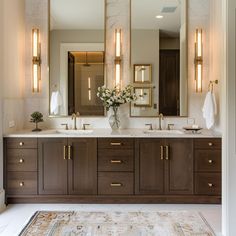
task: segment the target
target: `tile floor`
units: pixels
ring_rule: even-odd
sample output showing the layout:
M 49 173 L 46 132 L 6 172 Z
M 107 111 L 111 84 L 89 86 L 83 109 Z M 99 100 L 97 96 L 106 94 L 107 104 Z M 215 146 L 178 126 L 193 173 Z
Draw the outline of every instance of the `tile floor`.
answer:
M 0 214 L 0 236 L 17 236 L 21 231 L 27 223 L 33 214 L 37 211 L 43 210 L 62 211 L 71 211 L 69 210 L 78 211 L 159 211 L 163 210 L 165 211 L 188 210 L 192 210 L 201 212 L 211 226 L 215 232 L 217 236 L 221 235 L 221 205 L 189 205 L 177 204 L 179 205 L 171 204 L 138 204 L 140 205 L 132 204 L 125 204 L 121 205 L 115 204 L 110 205 L 110 204 L 105 205 L 101 204 L 100 205 L 94 204 L 15 204 L 13 205 L 8 205 L 5 211 Z

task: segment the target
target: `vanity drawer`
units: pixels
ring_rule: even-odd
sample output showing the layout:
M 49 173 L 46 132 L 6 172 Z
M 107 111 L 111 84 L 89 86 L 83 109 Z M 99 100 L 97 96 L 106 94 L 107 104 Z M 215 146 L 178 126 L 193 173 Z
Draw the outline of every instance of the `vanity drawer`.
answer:
M 204 172 L 209 172 L 207 171 L 214 172 L 220 172 L 221 170 L 221 151 L 219 150 L 195 150 L 195 171 Z
M 7 152 L 7 170 L 10 171 L 37 171 L 37 150 L 35 149 L 8 149 Z
M 12 195 L 23 194 L 21 195 L 30 194 L 37 194 L 37 172 L 8 172 L 7 175 L 7 193 L 8 195 Z
M 195 174 L 195 194 L 206 195 L 220 195 L 221 193 L 221 174 L 219 173 L 199 173 Z
M 133 150 L 131 149 L 120 150 L 118 149 L 113 150 L 111 149 L 103 149 L 98 151 L 98 170 L 101 171 L 133 171 L 134 169 Z
M 134 194 L 134 180 L 133 173 L 107 172 L 99 172 L 98 175 L 98 194 L 103 195 L 130 195 Z
M 13 148 L 28 149 L 32 149 L 37 148 L 37 139 L 31 138 L 7 138 L 7 148 L 9 149 Z
M 101 138 L 99 139 L 98 140 L 98 148 L 101 149 L 132 149 L 134 146 L 134 141 L 133 139 L 115 138 Z
M 197 149 L 221 149 L 221 139 L 219 138 L 203 138 L 199 139 L 195 139 L 194 142 L 194 148 Z

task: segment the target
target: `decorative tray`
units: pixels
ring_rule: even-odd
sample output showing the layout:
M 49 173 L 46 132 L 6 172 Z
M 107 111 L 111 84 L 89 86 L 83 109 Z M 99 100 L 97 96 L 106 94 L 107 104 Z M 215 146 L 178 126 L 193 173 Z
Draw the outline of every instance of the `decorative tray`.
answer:
M 183 127 L 183 129 L 187 131 L 191 131 L 193 133 L 199 133 L 197 132 L 201 130 L 204 128 L 198 127 L 199 128 L 187 127 Z

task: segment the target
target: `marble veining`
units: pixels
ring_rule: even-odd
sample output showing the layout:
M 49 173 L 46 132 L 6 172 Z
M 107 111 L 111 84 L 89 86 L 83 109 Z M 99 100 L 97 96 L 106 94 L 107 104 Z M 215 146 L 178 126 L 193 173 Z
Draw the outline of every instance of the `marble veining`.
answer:
M 14 138 L 21 137 L 35 138 L 52 137 L 71 137 L 75 138 L 90 137 L 95 137 L 93 138 L 99 137 L 103 138 L 104 137 L 114 138 L 118 137 L 122 138 L 123 137 L 130 138 L 134 137 L 139 138 L 173 138 L 214 138 L 221 137 L 221 134 L 216 132 L 207 130 L 203 130 L 198 134 L 194 134 L 182 131 L 182 133 L 181 134 L 175 133 L 171 133 L 169 134 L 164 132 L 162 133 L 157 133 L 159 132 L 153 133 L 146 133 L 147 129 L 125 129 L 117 131 L 113 131 L 110 129 L 94 129 L 92 133 L 83 134 L 65 134 L 61 132 L 57 132 L 57 130 L 45 130 L 41 132 L 32 132 L 29 130 L 25 130 L 12 133 L 8 134 L 5 134 L 4 137 L 10 137 Z

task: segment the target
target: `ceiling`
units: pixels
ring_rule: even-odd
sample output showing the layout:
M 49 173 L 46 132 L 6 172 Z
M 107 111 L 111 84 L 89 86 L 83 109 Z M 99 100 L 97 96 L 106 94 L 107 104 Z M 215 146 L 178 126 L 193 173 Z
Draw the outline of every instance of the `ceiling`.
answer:
M 132 17 L 131 22 L 132 25 L 132 29 L 160 29 L 164 31 L 171 32 L 179 32 L 180 26 L 180 18 L 181 4 L 181 0 L 132 0 L 131 13 Z M 163 13 L 162 10 L 165 7 L 177 7 L 175 11 L 171 13 Z M 157 19 L 156 16 L 158 15 L 162 15 L 164 17 L 161 19 Z
M 104 29 L 104 18 L 105 0 L 51 0 L 50 9 L 51 30 L 64 30 L 99 29 Z M 179 32 L 180 26 L 180 4 L 182 0 L 131 0 L 131 18 L 132 29 L 160 29 L 167 32 Z M 171 13 L 163 13 L 162 10 L 165 7 L 177 7 L 175 11 Z M 162 15 L 165 16 L 161 19 L 156 19 L 156 15 Z
M 105 1 L 103 0 L 51 0 L 50 7 L 50 25 L 51 30 L 64 30 L 99 29 L 104 29 L 104 13 L 105 5 L 104 7 Z

